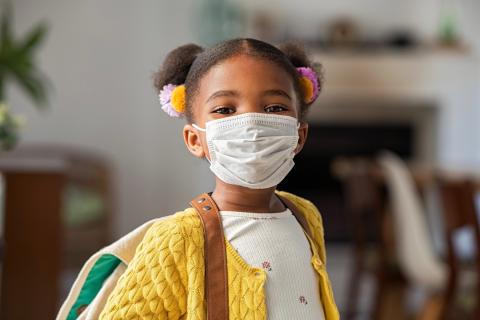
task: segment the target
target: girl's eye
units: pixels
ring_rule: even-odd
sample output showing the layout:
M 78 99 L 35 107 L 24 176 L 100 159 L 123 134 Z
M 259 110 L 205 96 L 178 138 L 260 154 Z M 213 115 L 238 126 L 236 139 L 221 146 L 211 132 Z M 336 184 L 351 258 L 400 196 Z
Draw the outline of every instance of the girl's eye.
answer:
M 280 112 L 289 110 L 284 106 L 282 105 L 268 105 L 270 106 L 266 106 L 264 110 L 267 112 Z
M 216 109 L 212 112 L 214 113 L 223 114 L 230 114 L 235 112 L 235 110 L 233 108 L 229 107 L 221 107 Z

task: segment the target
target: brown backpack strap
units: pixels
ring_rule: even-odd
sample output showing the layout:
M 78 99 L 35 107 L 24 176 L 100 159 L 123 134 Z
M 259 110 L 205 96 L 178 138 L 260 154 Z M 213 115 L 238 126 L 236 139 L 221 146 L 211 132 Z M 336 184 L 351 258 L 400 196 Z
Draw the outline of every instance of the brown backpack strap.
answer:
M 278 194 L 277 195 L 286 207 L 290 209 L 297 220 L 302 227 L 305 232 L 306 232 L 311 239 L 313 239 L 311 232 L 305 217 L 299 210 L 295 204 L 292 201 L 285 197 Z
M 225 243 L 223 229 L 218 208 L 214 201 L 207 192 L 198 196 L 190 202 L 191 206 L 195 208 L 203 224 L 205 244 L 205 295 L 207 303 L 207 320 L 224 320 L 228 319 L 228 293 L 227 288 L 228 284 L 227 273 Z

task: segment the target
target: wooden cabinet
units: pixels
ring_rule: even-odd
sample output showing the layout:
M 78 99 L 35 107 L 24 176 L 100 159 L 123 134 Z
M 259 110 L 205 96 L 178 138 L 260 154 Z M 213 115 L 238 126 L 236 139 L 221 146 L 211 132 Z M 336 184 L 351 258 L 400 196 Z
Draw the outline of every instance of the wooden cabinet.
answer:
M 21 148 L 0 158 L 0 171 L 3 177 L 3 226 L 0 318 L 5 320 L 14 319 L 54 319 L 62 300 L 62 274 L 68 270 L 78 270 L 91 254 L 108 243 L 110 239 L 109 227 L 110 223 L 111 201 L 109 165 L 105 160 L 93 154 L 77 150 L 54 147 L 33 147 Z

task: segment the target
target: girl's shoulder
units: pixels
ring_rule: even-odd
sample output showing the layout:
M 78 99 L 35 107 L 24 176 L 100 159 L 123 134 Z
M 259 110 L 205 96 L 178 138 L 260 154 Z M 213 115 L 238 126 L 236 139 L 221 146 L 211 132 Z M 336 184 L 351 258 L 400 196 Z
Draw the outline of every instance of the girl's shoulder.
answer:
M 152 225 L 151 228 L 168 228 L 177 227 L 182 229 L 194 226 L 201 224 L 200 220 L 194 208 L 189 207 L 184 210 L 176 212 L 174 213 L 156 220 Z
M 138 249 L 142 246 L 149 246 L 153 245 L 160 240 L 166 240 L 167 246 L 170 241 L 175 241 L 175 236 L 179 234 L 186 234 L 184 230 L 194 230 L 200 222 L 195 218 L 196 213 L 192 208 L 190 208 L 165 216 L 148 221 L 128 233 L 95 253 L 85 263 L 72 286 L 68 296 L 60 309 L 56 320 L 75 319 L 81 314 L 96 314 L 102 305 L 97 305 L 96 301 L 100 301 L 104 302 L 104 298 L 109 295 L 109 290 L 101 290 L 108 281 L 116 283 L 131 262 L 135 259 L 138 254 Z
M 146 232 L 140 245 L 144 245 L 153 244 L 157 242 L 174 241 L 176 240 L 171 238 L 178 238 L 199 241 L 199 237 L 203 236 L 202 223 L 194 208 L 188 208 L 186 209 L 156 220 L 150 226 Z
M 317 220 L 321 223 L 322 218 L 320 213 L 315 205 L 311 201 L 304 198 L 288 192 L 284 191 L 276 191 L 276 193 L 282 197 L 284 197 L 291 201 L 305 216 L 309 220 Z

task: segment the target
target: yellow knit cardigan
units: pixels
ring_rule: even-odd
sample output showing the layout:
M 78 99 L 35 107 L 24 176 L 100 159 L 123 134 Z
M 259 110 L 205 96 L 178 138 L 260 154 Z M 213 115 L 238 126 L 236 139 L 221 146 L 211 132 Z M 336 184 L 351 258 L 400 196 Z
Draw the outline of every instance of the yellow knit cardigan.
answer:
M 206 306 L 204 294 L 204 242 L 202 224 L 193 208 L 189 208 L 183 211 L 175 213 L 165 220 L 155 223 L 148 231 L 138 248 L 133 259 L 113 290 L 100 316 L 101 320 L 114 319 L 169 319 L 206 320 Z M 263 269 L 249 266 L 235 250 L 226 238 L 229 314 L 229 320 L 267 320 L 267 313 L 264 292 L 266 274 Z M 277 192 L 292 201 L 305 216 L 311 231 L 313 239 L 307 236 L 312 252 L 311 264 L 318 274 L 320 295 L 324 310 L 326 320 L 338 320 L 339 316 L 326 270 L 326 259 L 321 216 L 315 206 L 309 201 L 285 192 Z

